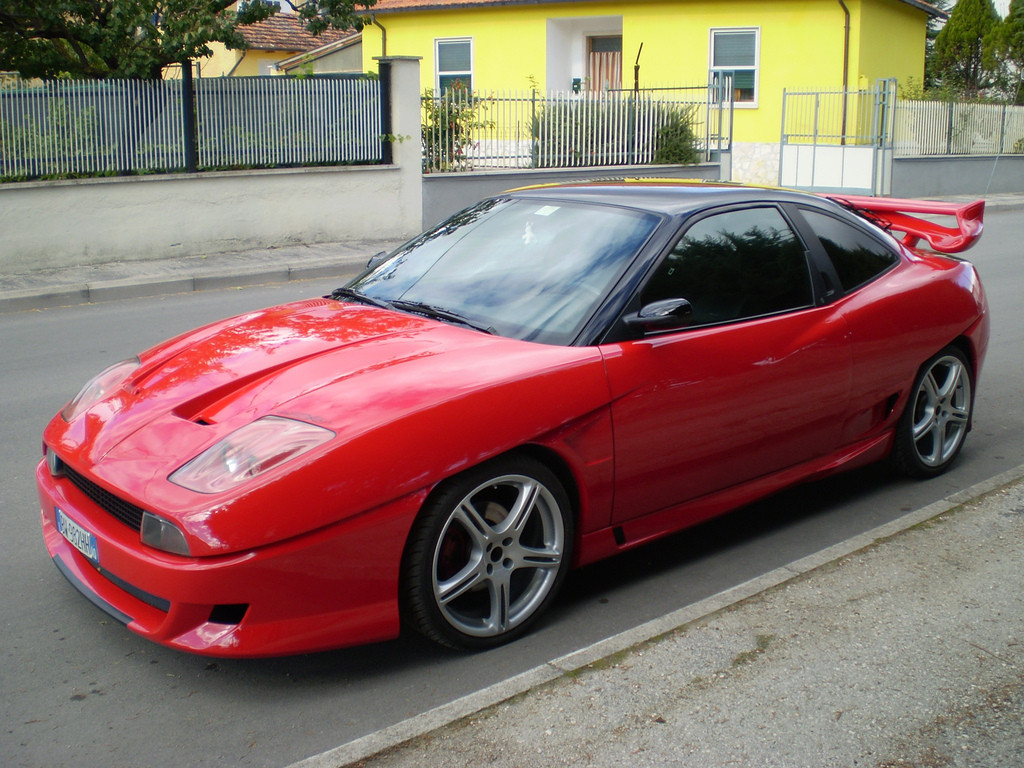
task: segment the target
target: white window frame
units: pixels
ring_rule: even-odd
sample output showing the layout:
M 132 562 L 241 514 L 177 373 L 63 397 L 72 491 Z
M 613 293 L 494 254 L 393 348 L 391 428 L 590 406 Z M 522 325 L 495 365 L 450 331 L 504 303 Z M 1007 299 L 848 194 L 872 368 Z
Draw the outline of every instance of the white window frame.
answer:
M 728 27 L 726 28 L 710 28 L 709 33 L 709 45 L 708 52 L 709 74 L 721 72 L 750 71 L 754 73 L 754 92 L 752 101 L 734 101 L 734 107 L 741 109 L 753 109 L 758 107 L 759 101 L 760 75 L 760 27 Z M 754 33 L 754 64 L 750 66 L 715 66 L 714 62 L 715 46 L 715 38 L 717 33 Z
M 468 76 L 471 90 L 473 86 L 473 73 L 475 58 L 474 42 L 472 37 L 451 37 L 449 38 L 435 38 L 434 43 L 434 84 L 435 92 L 441 94 L 441 88 L 440 84 L 442 75 L 446 77 L 453 76 Z M 442 73 L 440 70 L 440 49 L 442 45 L 447 43 L 468 43 L 470 48 L 470 66 L 469 70 L 453 70 Z

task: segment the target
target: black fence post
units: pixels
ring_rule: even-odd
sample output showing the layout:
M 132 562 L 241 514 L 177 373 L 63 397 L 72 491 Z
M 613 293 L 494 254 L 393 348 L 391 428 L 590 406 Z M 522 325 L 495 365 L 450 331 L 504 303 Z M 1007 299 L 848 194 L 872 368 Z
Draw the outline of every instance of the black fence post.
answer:
M 184 60 L 182 64 L 182 106 L 186 172 L 193 173 L 198 171 L 197 154 L 197 129 L 195 95 L 191 60 Z
M 392 74 L 390 61 L 380 60 L 378 64 L 380 90 L 380 106 L 381 114 L 380 118 L 381 138 L 381 164 L 392 164 L 393 160 L 392 97 Z

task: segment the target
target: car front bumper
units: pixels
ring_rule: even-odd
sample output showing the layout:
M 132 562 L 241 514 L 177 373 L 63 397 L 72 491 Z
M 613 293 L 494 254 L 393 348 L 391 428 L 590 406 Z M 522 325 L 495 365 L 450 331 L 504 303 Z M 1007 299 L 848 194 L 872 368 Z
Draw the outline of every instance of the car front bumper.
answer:
M 350 646 L 393 638 L 399 634 L 398 581 L 403 545 L 422 498 L 416 494 L 302 536 L 249 551 L 214 557 L 192 558 L 165 553 L 142 544 L 136 531 L 107 514 L 65 478 L 51 476 L 44 460 L 36 470 L 43 534 L 48 552 L 61 573 L 93 603 L 146 639 L 181 650 L 222 657 L 276 656 Z M 57 509 L 95 537 L 96 562 L 81 552 L 57 529 Z

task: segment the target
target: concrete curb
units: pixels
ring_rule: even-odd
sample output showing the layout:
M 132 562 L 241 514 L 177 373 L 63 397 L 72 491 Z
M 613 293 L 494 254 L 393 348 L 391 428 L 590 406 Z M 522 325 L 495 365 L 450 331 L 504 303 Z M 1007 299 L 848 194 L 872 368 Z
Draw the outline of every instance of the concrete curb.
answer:
M 337 768 L 354 764 L 477 713 L 620 652 L 630 649 L 766 592 L 864 549 L 877 545 L 894 536 L 1008 484 L 1024 479 L 1023 464 L 901 517 L 811 555 L 775 569 L 761 576 L 585 648 L 557 658 L 506 680 L 322 753 L 294 763 L 286 768 Z
M 402 242 L 391 240 L 357 240 L 352 242 L 322 243 L 209 255 L 197 255 L 171 259 L 133 262 L 113 262 L 69 267 L 65 269 L 0 277 L 0 314 L 28 310 L 73 306 L 92 303 L 183 293 L 331 278 L 337 279 L 339 285 L 362 270 L 371 254 L 392 250 Z

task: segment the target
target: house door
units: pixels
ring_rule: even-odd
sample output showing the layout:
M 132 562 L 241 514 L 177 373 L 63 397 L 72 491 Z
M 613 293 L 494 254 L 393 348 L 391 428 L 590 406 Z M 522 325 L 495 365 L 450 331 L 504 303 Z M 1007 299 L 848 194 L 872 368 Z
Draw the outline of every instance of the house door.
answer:
M 618 89 L 622 87 L 622 36 L 597 36 L 588 38 L 588 65 L 587 70 L 588 90 L 595 91 L 604 91 L 612 89 Z

